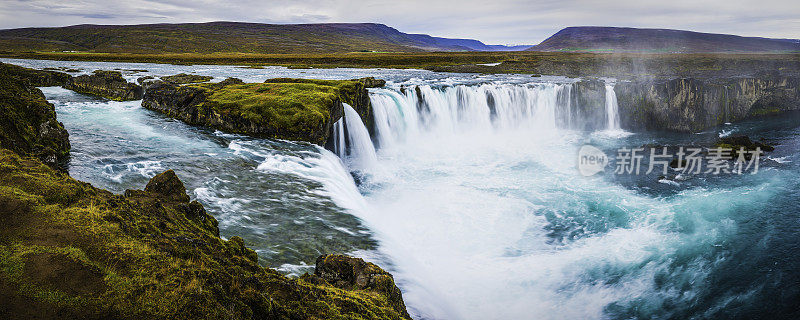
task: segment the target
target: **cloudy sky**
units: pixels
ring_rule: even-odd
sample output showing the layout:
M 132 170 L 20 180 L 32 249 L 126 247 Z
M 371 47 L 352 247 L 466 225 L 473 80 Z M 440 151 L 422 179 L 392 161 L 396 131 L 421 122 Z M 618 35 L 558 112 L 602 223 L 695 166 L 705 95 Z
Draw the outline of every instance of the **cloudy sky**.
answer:
M 668 28 L 707 32 L 782 38 L 800 38 L 800 0 L 658 0 L 591 1 L 587 0 L 490 0 L 412 0 L 408 1 L 332 0 L 312 0 L 298 1 L 276 0 L 191 1 L 157 0 L 0 0 L 0 29 L 39 26 L 61 26 L 79 24 L 122 24 L 235 21 L 271 23 L 363 22 L 383 23 L 409 33 L 425 33 L 437 36 L 473 38 L 492 44 L 536 44 L 564 27 L 586 25 Z

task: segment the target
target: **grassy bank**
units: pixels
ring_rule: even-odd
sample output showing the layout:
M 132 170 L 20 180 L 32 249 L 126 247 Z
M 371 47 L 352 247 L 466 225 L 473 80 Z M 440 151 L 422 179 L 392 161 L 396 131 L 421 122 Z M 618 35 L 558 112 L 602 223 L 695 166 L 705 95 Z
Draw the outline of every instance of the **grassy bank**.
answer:
M 0 64 L 0 200 L 0 319 L 409 319 L 402 297 L 390 274 L 362 260 L 339 255 L 319 257 L 314 275 L 308 273 L 297 279 L 287 278 L 276 271 L 259 265 L 257 253 L 247 248 L 241 238 L 234 236 L 227 240 L 220 237 L 217 220 L 196 201 L 190 201 L 184 185 L 171 169 L 154 177 L 142 190 L 127 190 L 122 194 L 114 194 L 74 179 L 60 168 L 58 157 L 68 154 L 69 146 L 66 130 L 57 122 L 55 112 L 36 85 L 50 84 L 58 80 L 56 75 Z M 260 84 L 267 90 L 290 90 L 274 96 L 264 93 L 263 101 L 270 101 L 289 94 L 295 100 L 336 99 L 338 92 L 336 87 L 318 85 L 321 98 L 311 93 L 291 91 L 291 87 L 314 84 Z M 223 96 L 208 100 L 223 104 L 240 101 L 230 97 L 246 90 L 243 86 L 227 91 L 216 91 Z
M 535 52 L 436 52 L 414 53 L 373 53 L 311 54 L 257 54 L 233 53 L 193 54 L 70 53 L 52 52 L 7 53 L 0 53 L 0 57 L 74 61 L 104 61 L 154 63 L 239 65 L 257 68 L 263 66 L 283 66 L 295 68 L 330 68 L 341 67 L 364 68 L 414 68 L 445 72 L 512 73 L 576 76 L 701 76 L 724 76 L 747 75 L 765 71 L 778 71 L 788 73 L 800 73 L 800 53 L 790 54 L 667 54 Z M 482 65 L 500 63 L 495 66 Z

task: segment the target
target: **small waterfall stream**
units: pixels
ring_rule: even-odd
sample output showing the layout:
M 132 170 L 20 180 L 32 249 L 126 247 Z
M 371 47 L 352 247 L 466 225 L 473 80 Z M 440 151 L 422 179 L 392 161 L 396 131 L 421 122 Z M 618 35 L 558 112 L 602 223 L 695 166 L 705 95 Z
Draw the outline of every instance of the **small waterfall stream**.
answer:
M 618 108 L 618 104 L 616 94 L 614 90 L 615 84 L 613 81 L 607 81 L 605 85 L 605 99 L 606 115 L 607 125 L 606 129 L 610 131 L 617 131 L 621 130 L 620 125 L 620 118 Z
M 334 150 L 341 159 L 353 162 L 351 166 L 355 168 L 372 168 L 377 162 L 377 154 L 369 133 L 360 116 L 350 105 L 343 103 L 344 112 L 344 116 L 334 124 L 333 140 L 334 140 Z M 345 145 L 347 140 L 350 145 Z M 347 138 L 345 140 L 345 131 Z

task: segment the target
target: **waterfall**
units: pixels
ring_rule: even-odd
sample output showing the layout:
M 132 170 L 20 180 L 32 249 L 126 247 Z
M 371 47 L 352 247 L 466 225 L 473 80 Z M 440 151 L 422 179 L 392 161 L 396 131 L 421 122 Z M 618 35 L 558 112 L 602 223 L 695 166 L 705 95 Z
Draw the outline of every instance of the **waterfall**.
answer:
M 377 157 L 376 152 L 368 131 L 357 111 L 347 104 L 343 102 L 344 116 L 340 120 L 335 123 L 333 132 L 334 150 L 341 159 L 353 162 L 355 168 L 364 169 L 372 167 L 377 161 Z
M 545 134 L 554 133 L 559 124 L 569 122 L 570 110 L 570 94 L 571 84 L 537 83 L 524 85 L 504 84 L 484 84 L 476 86 L 461 85 L 441 88 L 423 85 L 414 90 L 377 89 L 370 94 L 375 118 L 376 139 L 382 149 L 389 149 L 399 142 L 419 135 L 422 131 L 440 135 L 466 132 L 503 130 L 524 127 L 533 129 L 535 132 Z
M 618 104 L 616 94 L 614 90 L 615 83 L 611 81 L 607 81 L 605 85 L 605 107 L 606 111 L 607 125 L 606 129 L 610 131 L 620 131 L 620 118 L 618 110 Z
M 346 148 L 344 128 L 344 118 L 340 118 L 334 125 L 334 134 L 333 132 L 334 138 L 333 140 L 334 144 L 334 151 L 340 158 L 344 158 L 346 155 Z

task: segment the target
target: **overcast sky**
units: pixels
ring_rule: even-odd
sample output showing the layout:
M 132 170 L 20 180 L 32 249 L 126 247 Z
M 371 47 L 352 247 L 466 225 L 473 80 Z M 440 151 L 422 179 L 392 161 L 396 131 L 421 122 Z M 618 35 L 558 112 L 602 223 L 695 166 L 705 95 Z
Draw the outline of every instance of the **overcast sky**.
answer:
M 412 0 L 408 1 L 330 0 L 289 1 L 285 0 L 180 1 L 174 0 L 0 0 L 0 29 L 39 26 L 62 26 L 78 24 L 123 24 L 233 21 L 271 23 L 362 22 L 374 22 L 386 24 L 408 33 L 424 33 L 436 36 L 472 38 L 491 44 L 537 44 L 563 27 L 586 25 L 663 28 L 781 38 L 800 38 L 800 0 L 760 0 L 756 1 L 732 0 L 630 0 L 618 1 L 558 0 L 525 1 L 517 0 Z

